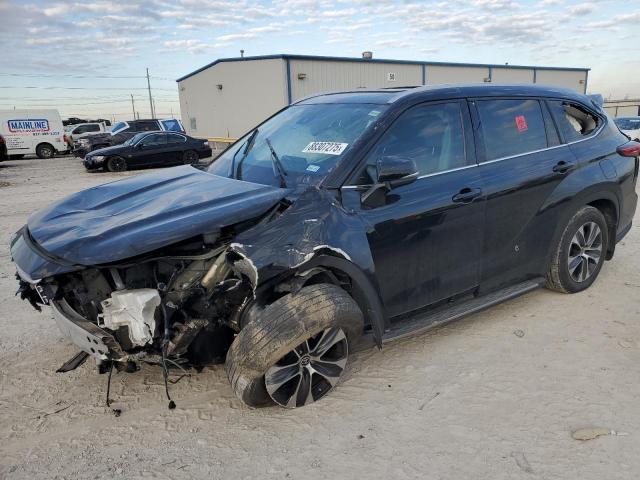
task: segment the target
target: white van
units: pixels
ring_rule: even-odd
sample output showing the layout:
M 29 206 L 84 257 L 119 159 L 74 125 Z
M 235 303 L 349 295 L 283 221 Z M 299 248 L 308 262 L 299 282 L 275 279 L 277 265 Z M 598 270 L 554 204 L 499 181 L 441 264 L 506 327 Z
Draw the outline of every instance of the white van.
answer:
M 6 146 L 6 154 L 11 158 L 19 158 L 28 154 L 35 154 L 40 158 L 51 158 L 57 153 L 62 153 L 68 150 L 64 137 L 64 128 L 58 110 L 0 110 L 0 142 Z

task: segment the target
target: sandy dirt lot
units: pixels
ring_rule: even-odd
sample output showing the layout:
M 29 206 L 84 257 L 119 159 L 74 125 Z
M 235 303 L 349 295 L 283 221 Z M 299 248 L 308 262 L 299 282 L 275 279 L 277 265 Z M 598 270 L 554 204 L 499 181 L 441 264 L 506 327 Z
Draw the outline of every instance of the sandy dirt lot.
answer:
M 72 192 L 138 172 L 120 174 L 86 173 L 77 159 L 7 161 L 0 164 L 0 211 L 2 230 L 0 244 L 0 478 L 59 479 L 127 478 L 314 479 L 375 478 L 482 479 L 635 479 L 640 470 L 640 217 L 592 288 L 578 295 L 565 295 L 539 290 L 457 323 L 388 346 L 359 353 L 351 361 L 349 372 L 337 390 L 315 405 L 292 411 L 276 408 L 252 410 L 233 397 L 222 366 L 185 378 L 171 389 L 178 409 L 168 411 L 159 368 L 146 367 L 134 374 L 114 374 L 111 395 L 123 412 L 118 418 L 104 405 L 107 376 L 98 374 L 92 360 L 69 374 L 55 374 L 57 368 L 78 351 L 59 333 L 48 312 L 40 314 L 14 296 L 16 284 L 8 250 L 9 237 L 33 211 Z M 617 433 L 582 442 L 571 438 L 575 429 L 594 426 L 610 429 Z

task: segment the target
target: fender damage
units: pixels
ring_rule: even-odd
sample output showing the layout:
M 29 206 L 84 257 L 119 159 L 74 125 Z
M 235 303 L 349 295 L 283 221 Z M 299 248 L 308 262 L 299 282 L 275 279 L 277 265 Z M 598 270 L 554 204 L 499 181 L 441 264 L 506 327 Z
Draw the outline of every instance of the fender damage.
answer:
M 342 209 L 331 191 L 311 188 L 290 199 L 287 190 L 218 177 L 182 166 L 171 176 L 164 172 L 113 183 L 75 195 L 33 215 L 12 242 L 12 256 L 17 265 L 21 296 L 38 308 L 43 304 L 51 305 L 60 330 L 84 352 L 99 363 L 130 371 L 141 358 L 154 358 L 166 367 L 165 361 L 198 368 L 211 363 L 223 362 L 228 348 L 249 312 L 298 287 L 317 275 L 327 275 L 353 292 L 378 337 L 382 333 L 381 310 L 373 277 L 373 266 L 361 217 Z M 74 356 L 62 371 L 77 367 L 81 362 Z M 164 205 L 153 200 L 161 195 L 165 200 Z

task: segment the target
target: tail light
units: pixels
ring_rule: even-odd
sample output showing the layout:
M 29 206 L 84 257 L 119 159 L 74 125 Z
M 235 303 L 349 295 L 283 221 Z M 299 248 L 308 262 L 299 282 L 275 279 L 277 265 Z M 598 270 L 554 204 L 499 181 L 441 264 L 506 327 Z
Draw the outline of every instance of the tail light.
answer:
M 67 143 L 68 143 L 68 138 L 66 134 L 64 134 L 63 137 L 64 142 Z
M 617 148 L 617 153 L 622 156 L 629 157 L 640 157 L 640 143 L 635 141 L 630 141 L 622 145 Z
M 209 142 L 208 141 L 204 141 L 203 144 L 203 146 L 206 150 L 206 148 L 210 148 Z

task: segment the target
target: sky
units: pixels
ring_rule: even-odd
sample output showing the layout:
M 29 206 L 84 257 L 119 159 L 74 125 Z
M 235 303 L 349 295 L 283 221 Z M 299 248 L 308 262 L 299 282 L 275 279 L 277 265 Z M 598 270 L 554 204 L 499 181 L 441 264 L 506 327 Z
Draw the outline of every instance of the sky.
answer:
M 448 1 L 336 0 L 209 1 L 205 0 L 48 1 L 0 0 L 0 42 L 3 59 L 0 68 L 0 109 L 21 108 L 57 108 L 63 116 L 126 119 L 132 116 L 131 94 L 141 117 L 150 116 L 145 69 L 149 68 L 156 113 L 164 117 L 180 115 L 176 79 L 218 58 L 238 56 L 242 48 L 247 56 L 283 53 L 359 57 L 364 50 L 372 51 L 375 58 L 475 63 L 511 64 L 591 68 L 587 93 L 600 93 L 609 98 L 640 98 L 640 53 L 637 30 L 640 23 L 640 0 L 561 1 L 557 0 L 452 0 Z

